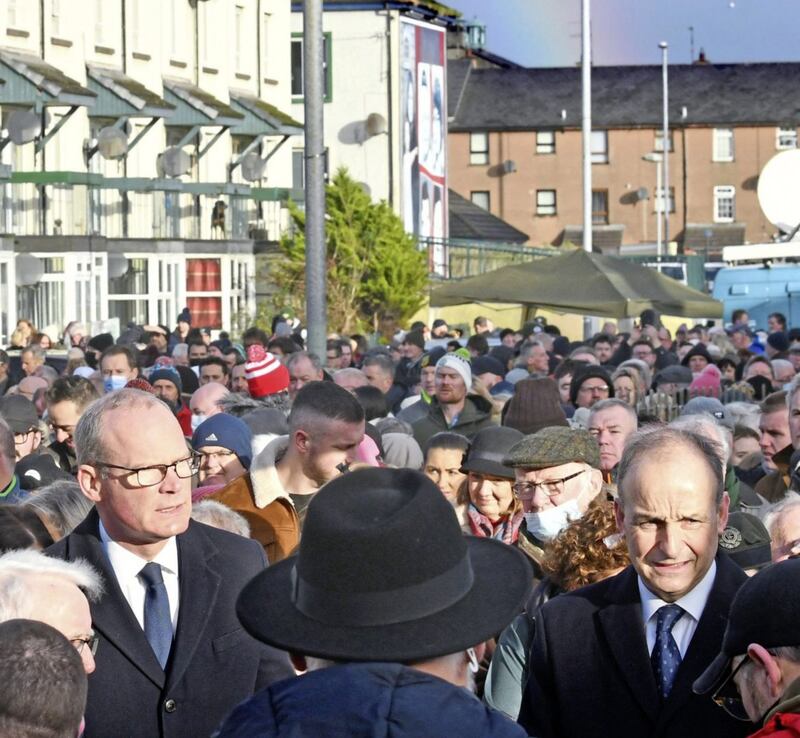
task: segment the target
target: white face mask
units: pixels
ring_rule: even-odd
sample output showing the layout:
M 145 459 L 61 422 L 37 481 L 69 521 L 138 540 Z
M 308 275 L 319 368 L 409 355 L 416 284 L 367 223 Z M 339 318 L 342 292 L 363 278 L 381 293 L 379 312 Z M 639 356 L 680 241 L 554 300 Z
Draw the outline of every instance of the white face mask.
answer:
M 194 433 L 197 429 L 207 418 L 207 416 L 198 414 L 192 414 L 191 419 L 191 428 Z
M 582 517 L 582 512 L 579 506 L 578 497 L 555 507 L 549 508 L 539 513 L 525 513 L 524 518 L 528 532 L 541 541 L 549 541 L 565 529 L 571 521 Z
M 110 375 L 104 379 L 104 388 L 106 393 L 108 393 L 122 389 L 126 386 L 128 380 L 125 376 L 119 375 Z

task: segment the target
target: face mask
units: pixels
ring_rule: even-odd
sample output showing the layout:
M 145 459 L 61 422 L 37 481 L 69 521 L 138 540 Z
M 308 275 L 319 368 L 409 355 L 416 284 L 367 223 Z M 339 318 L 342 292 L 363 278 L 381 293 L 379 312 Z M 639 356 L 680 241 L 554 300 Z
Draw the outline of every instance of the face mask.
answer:
M 193 414 L 191 418 L 191 428 L 193 432 L 197 430 L 197 428 L 208 418 L 204 415 Z
M 549 508 L 539 513 L 525 513 L 524 517 L 527 529 L 533 536 L 541 541 L 549 541 L 566 528 L 570 521 L 580 518 L 582 514 L 576 497 L 556 507 Z
M 106 393 L 112 392 L 118 390 L 123 389 L 128 382 L 127 378 L 121 375 L 111 375 L 111 376 L 104 378 L 104 389 Z

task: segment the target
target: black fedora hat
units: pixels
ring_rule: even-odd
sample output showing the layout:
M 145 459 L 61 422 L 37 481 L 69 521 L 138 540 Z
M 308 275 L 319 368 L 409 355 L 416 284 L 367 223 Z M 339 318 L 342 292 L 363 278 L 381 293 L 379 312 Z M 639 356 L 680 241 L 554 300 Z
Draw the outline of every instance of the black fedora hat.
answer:
M 354 471 L 327 483 L 310 504 L 298 553 L 265 569 L 246 585 L 237 601 L 237 613 L 245 629 L 258 640 L 288 651 L 335 660 L 411 662 L 457 652 L 488 639 L 505 627 L 523 608 L 532 586 L 532 573 L 527 558 L 518 550 L 493 539 L 463 537 L 455 512 L 433 482 L 416 470 L 374 468 Z
M 461 473 L 474 472 L 487 475 L 511 479 L 515 479 L 515 472 L 513 468 L 504 464 L 503 460 L 511 448 L 525 436 L 522 432 L 514 428 L 499 426 L 492 426 L 482 430 L 476 434 L 464 459 L 461 466 Z

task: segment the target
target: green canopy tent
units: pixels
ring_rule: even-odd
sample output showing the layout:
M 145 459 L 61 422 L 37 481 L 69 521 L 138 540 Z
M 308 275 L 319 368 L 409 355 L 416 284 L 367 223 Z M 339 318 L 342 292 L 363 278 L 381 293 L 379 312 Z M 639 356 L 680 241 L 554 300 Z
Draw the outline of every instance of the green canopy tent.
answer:
M 504 267 L 478 276 L 448 283 L 431 291 L 430 303 L 433 308 L 475 302 L 521 303 L 529 307 L 613 318 L 638 317 L 642 310 L 652 308 L 665 315 L 714 318 L 723 316 L 723 306 L 720 302 L 701 292 L 688 287 L 652 269 L 621 258 L 576 250 L 571 252 Z

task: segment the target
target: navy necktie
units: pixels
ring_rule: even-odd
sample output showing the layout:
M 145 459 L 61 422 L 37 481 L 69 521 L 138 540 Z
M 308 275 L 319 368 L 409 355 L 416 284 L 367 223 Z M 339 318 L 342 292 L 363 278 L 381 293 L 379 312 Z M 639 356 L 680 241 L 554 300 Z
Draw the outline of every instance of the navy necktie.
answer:
M 651 656 L 651 662 L 660 694 L 663 699 L 667 698 L 671 690 L 682 659 L 679 648 L 672 634 L 672 628 L 685 612 L 680 606 L 672 604 L 661 607 L 657 612 L 656 641 Z
M 143 567 L 138 576 L 147 587 L 146 592 L 144 612 L 144 632 L 162 669 L 165 669 L 172 644 L 173 634 L 168 595 L 164 583 L 160 565 L 151 561 Z

